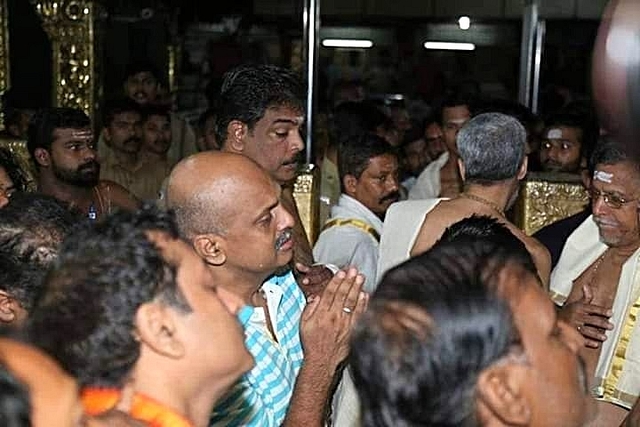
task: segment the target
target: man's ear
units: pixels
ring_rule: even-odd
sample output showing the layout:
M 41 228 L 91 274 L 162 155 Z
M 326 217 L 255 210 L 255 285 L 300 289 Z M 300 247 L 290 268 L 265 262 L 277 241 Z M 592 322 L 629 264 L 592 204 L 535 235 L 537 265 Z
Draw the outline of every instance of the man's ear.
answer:
M 49 151 L 43 148 L 36 148 L 34 152 L 34 155 L 36 163 L 40 166 L 47 167 L 49 167 L 51 163 Z
M 457 164 L 461 179 L 462 179 L 463 183 L 465 180 L 466 171 L 464 163 L 462 160 L 463 159 L 458 158 L 457 160 Z
M 166 305 L 156 302 L 149 302 L 140 306 L 136 314 L 135 323 L 138 339 L 153 351 L 167 357 L 175 359 L 179 359 L 183 357 L 185 353 L 185 348 L 178 335 L 174 317 L 179 314 Z
M 479 376 L 477 384 L 477 404 L 481 419 L 486 418 L 496 418 L 500 420 L 501 424 L 513 426 L 528 426 L 531 420 L 531 410 L 530 403 L 523 392 L 525 378 L 522 366 L 512 363 L 504 363 L 485 369 Z
M 205 235 L 198 235 L 193 240 L 193 246 L 197 254 L 208 264 L 216 266 L 222 266 L 226 261 L 226 253 L 225 249 L 226 247 L 224 239 L 217 235 L 213 234 L 207 234 Z
M 4 291 L 0 291 L 0 323 L 10 323 L 14 322 L 17 318 L 17 312 L 20 307 L 18 302 L 14 298 L 10 296 Z
M 224 145 L 230 148 L 232 152 L 242 153 L 245 149 L 245 139 L 247 135 L 248 131 L 248 126 L 244 123 L 238 120 L 232 120 L 227 127 L 227 140 Z
M 518 171 L 517 179 L 520 180 L 524 179 L 527 173 L 528 169 L 528 158 L 529 157 L 525 156 L 521 165 Z
M 350 174 L 346 174 L 343 178 L 342 182 L 345 190 L 345 193 L 350 196 L 352 196 L 356 193 L 358 180 L 355 176 Z

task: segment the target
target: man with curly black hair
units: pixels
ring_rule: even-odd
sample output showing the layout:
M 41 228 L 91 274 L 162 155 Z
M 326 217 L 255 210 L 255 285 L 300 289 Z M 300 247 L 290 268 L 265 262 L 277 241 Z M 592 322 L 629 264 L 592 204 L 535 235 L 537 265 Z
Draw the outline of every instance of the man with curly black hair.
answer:
M 196 253 L 179 237 L 172 215 L 148 206 L 135 213 L 119 212 L 99 223 L 81 228 L 67 239 L 46 280 L 47 290 L 33 315 L 29 330 L 31 339 L 57 359 L 66 370 L 76 376 L 84 389 L 83 396 L 86 410 L 91 416 L 108 411 L 118 399 L 123 388 L 129 384 L 136 392 L 130 414 L 134 419 L 169 426 L 207 426 L 214 403 L 242 374 L 252 367 L 253 359 L 244 345 L 242 329 L 236 317 L 241 306 L 238 299 L 219 288 Z

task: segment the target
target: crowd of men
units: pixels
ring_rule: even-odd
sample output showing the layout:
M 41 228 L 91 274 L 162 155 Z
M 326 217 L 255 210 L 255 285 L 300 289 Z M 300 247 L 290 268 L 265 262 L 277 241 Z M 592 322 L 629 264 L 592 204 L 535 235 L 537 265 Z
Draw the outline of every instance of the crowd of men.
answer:
M 593 128 L 566 111 L 545 121 L 539 150 L 533 151 L 537 134 L 519 109 L 496 104 L 480 107 L 469 97 L 452 96 L 443 102 L 439 113 L 412 127 L 404 110 L 395 107 L 386 114 L 364 100 L 337 102 L 331 120 L 329 144 L 320 156 L 325 221 L 317 241 L 309 243 L 291 191 L 305 146 L 300 132 L 305 121 L 305 87 L 295 72 L 274 66 L 241 66 L 225 74 L 215 108 L 202 114 L 197 139 L 190 126 L 157 103 L 157 73 L 139 64 L 128 69 L 124 98 L 105 103 L 99 137 L 84 112 L 64 107 L 35 112 L 26 131 L 28 150 L 36 170 L 36 191 L 28 192 L 26 175 L 8 153 L 0 152 L 0 425 L 13 427 L 86 425 L 182 427 L 231 426 L 456 426 L 611 427 L 640 425 L 639 325 L 640 165 L 613 136 L 595 138 Z M 508 219 L 529 166 L 581 176 L 592 201 L 584 211 L 530 237 Z

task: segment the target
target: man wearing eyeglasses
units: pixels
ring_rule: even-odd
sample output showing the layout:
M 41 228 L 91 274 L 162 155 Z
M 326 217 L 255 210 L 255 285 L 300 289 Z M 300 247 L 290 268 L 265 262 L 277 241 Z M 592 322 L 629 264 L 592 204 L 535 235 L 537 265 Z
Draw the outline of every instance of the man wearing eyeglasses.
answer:
M 640 306 L 640 276 L 637 272 L 640 255 L 640 165 L 612 139 L 602 139 L 595 149 L 591 159 L 595 167 L 590 188 L 592 215 L 577 228 L 567 240 L 557 265 L 552 273 L 550 286 L 552 299 L 559 307 L 559 317 L 575 327 L 585 337 L 581 355 L 586 362 L 592 396 L 598 400 L 599 412 L 596 420 L 588 426 L 619 425 L 640 393 L 640 376 L 637 367 L 640 363 L 640 333 L 636 320 Z

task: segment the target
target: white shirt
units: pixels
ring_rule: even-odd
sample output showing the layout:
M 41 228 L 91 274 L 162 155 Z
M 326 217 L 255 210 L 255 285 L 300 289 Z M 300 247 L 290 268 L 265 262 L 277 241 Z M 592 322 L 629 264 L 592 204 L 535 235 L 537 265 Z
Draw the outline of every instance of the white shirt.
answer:
M 449 152 L 445 152 L 435 160 L 427 165 L 423 171 L 421 172 L 416 181 L 409 191 L 408 199 L 412 200 L 431 199 L 439 197 L 441 190 L 441 179 L 440 172 L 449 159 Z
M 314 257 L 318 262 L 334 264 L 341 268 L 355 266 L 365 277 L 364 291 L 372 293 L 376 286 L 376 271 L 378 259 L 378 240 L 365 230 L 348 224 L 344 225 L 334 226 L 322 231 L 314 247 L 313 252 Z M 343 193 L 339 199 L 337 205 L 332 208 L 330 220 L 337 219 L 353 219 L 361 221 L 372 227 L 377 232 L 379 237 L 382 233 L 383 222 L 370 210 L 357 200 Z

